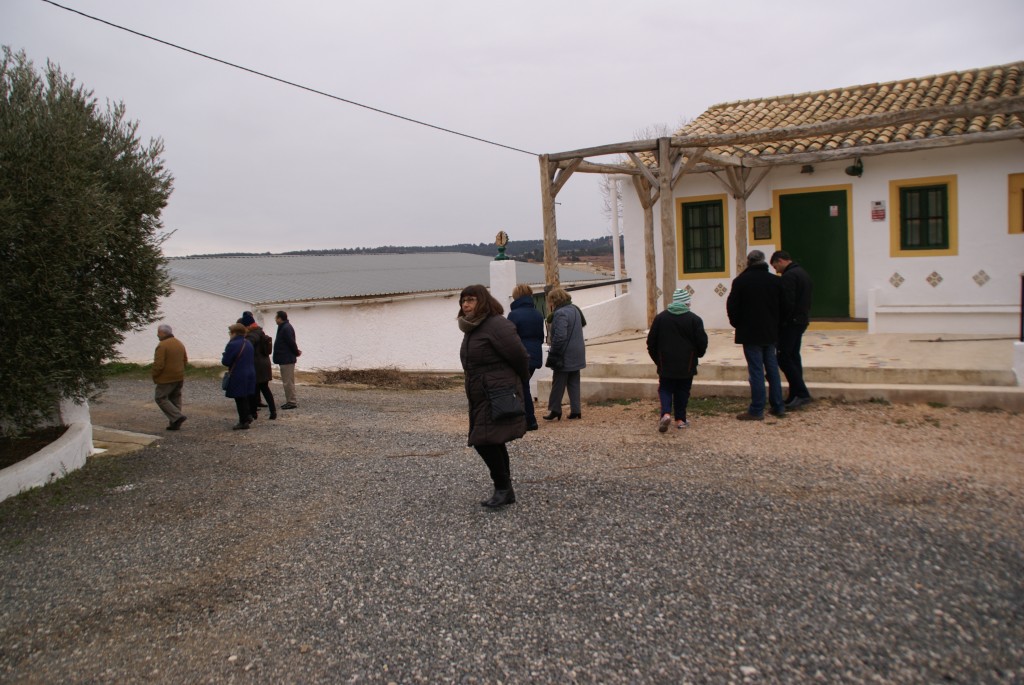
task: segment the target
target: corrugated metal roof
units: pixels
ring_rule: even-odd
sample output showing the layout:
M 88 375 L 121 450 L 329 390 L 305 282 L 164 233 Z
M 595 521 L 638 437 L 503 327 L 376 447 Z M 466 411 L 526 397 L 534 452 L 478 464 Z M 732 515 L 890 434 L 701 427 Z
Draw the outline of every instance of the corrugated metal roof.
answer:
M 253 304 L 267 304 L 457 290 L 474 283 L 489 283 L 491 257 L 462 253 L 414 253 L 408 254 L 309 255 L 269 255 L 226 257 L 189 257 L 168 259 L 168 270 L 175 284 Z M 518 281 L 533 284 L 545 283 L 544 268 L 541 264 L 516 262 Z M 563 285 L 608 279 L 606 276 L 562 267 L 559 277 Z

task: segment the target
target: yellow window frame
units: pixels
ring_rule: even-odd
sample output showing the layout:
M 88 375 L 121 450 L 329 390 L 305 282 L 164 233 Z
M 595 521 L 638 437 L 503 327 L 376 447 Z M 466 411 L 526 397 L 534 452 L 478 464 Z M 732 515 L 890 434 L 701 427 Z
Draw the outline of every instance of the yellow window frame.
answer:
M 677 274 L 680 279 L 715 279 L 728 278 L 730 274 L 730 232 L 728 194 L 718 194 L 682 197 L 676 197 L 676 228 Z M 685 252 L 683 222 L 683 205 L 691 203 L 717 201 L 722 202 L 723 236 L 723 270 L 716 272 L 701 272 L 689 273 L 685 271 Z
M 1008 232 L 1011 234 L 1024 234 L 1024 173 L 1009 174 L 1008 181 Z
M 954 256 L 958 255 L 958 200 L 956 175 L 939 176 L 893 180 L 889 182 L 890 232 L 890 256 L 895 257 L 921 257 Z M 912 250 L 901 248 L 901 220 L 902 208 L 900 204 L 900 191 L 905 188 L 926 186 L 945 185 L 947 190 L 948 232 L 949 247 L 944 249 Z

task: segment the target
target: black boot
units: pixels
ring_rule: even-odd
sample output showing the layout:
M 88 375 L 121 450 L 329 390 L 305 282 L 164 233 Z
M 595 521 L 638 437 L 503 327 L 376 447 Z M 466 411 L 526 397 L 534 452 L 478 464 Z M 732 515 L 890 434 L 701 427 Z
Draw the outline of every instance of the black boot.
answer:
M 495 489 L 494 493 L 490 499 L 485 501 L 481 502 L 482 506 L 490 508 L 497 508 L 506 505 L 515 503 L 516 499 L 514 489 L 509 485 L 507 489 Z

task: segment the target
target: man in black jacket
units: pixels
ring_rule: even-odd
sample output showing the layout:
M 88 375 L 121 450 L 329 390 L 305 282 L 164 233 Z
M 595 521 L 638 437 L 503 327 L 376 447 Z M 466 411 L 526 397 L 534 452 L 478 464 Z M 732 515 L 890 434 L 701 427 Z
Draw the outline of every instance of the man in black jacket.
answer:
M 809 313 L 811 308 L 813 283 L 807 272 L 785 251 L 777 251 L 771 256 L 770 263 L 774 270 L 781 275 L 783 291 L 791 315 L 781 322 L 778 346 L 778 363 L 788 382 L 788 396 L 786 402 L 787 409 L 796 409 L 812 401 L 809 391 L 803 379 L 802 361 L 800 351 L 803 335 L 809 324 Z
M 751 401 L 748 411 L 736 416 L 741 420 L 763 420 L 766 402 L 765 391 L 765 377 L 769 386 L 768 401 L 771 406 L 771 413 L 781 418 L 785 413 L 776 349 L 778 339 L 780 322 L 788 317 L 788 310 L 783 293 L 781 279 L 769 272 L 764 253 L 759 250 L 752 250 L 748 255 L 746 269 L 733 280 L 731 291 L 727 299 L 727 312 L 730 323 L 736 330 L 735 342 L 742 345 L 747 363 L 751 393 Z
M 281 405 L 281 409 L 289 410 L 297 408 L 297 399 L 295 389 L 295 366 L 298 358 L 303 353 L 297 346 L 294 329 L 288 319 L 288 314 L 284 311 L 278 311 L 275 318 L 278 325 L 276 338 L 273 346 L 272 361 L 278 365 L 286 399 L 285 404 Z

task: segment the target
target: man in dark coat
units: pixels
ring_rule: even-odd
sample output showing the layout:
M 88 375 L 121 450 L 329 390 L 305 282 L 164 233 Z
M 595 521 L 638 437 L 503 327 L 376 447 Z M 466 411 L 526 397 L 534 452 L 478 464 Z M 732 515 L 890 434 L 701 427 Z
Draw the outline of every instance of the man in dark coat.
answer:
M 295 389 L 295 366 L 298 358 L 303 353 L 297 346 L 294 328 L 288 319 L 288 314 L 284 311 L 278 311 L 275 318 L 278 326 L 273 348 L 273 362 L 279 365 L 280 375 L 284 389 L 286 402 L 280 407 L 286 410 L 297 408 L 297 401 Z
M 809 315 L 811 307 L 813 282 L 807 272 L 797 263 L 793 261 L 789 253 L 785 251 L 777 251 L 771 256 L 770 263 L 774 270 L 780 274 L 785 300 L 791 314 L 781 322 L 778 346 L 778 363 L 788 382 L 788 396 L 786 402 L 787 409 L 796 409 L 812 401 L 809 391 L 804 381 L 801 356 L 800 352 L 803 334 L 809 325 Z
M 785 413 L 776 349 L 781 321 L 787 317 L 788 313 L 780 278 L 771 274 L 763 252 L 754 249 L 748 256 L 746 269 L 734 279 L 727 301 L 727 312 L 730 323 L 736 330 L 735 342 L 742 345 L 747 363 L 751 393 L 751 402 L 747 411 L 736 416 L 741 420 L 763 420 L 766 402 L 765 391 L 765 377 L 769 386 L 768 401 L 771 406 L 771 413 L 781 418 Z
M 654 319 L 647 337 L 647 351 L 657 367 L 659 379 L 659 396 L 661 413 L 658 428 L 660 432 L 666 433 L 674 413 L 677 429 L 688 427 L 686 412 L 694 375 L 697 373 L 698 358 L 703 357 L 708 347 L 708 338 L 701 318 L 689 310 L 690 291 L 678 288 L 673 295 L 673 302 Z

